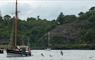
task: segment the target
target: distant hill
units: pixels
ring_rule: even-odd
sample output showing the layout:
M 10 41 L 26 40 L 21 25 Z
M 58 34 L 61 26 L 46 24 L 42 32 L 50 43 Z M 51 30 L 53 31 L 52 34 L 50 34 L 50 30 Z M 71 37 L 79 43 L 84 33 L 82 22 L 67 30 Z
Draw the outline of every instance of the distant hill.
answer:
M 62 49 L 95 49 L 95 10 L 94 10 L 90 10 L 84 13 L 81 12 L 79 16 L 80 17 L 78 17 L 74 20 L 73 20 L 68 17 L 68 19 L 67 20 L 65 19 L 64 20 L 64 22 L 66 23 L 64 23 L 58 26 L 54 29 L 51 31 L 51 37 L 52 35 L 51 39 L 52 43 L 53 47 L 52 45 L 53 48 Z M 64 16 L 64 18 L 67 17 L 65 16 Z M 92 9 L 94 7 L 90 8 Z M 69 21 L 67 22 L 66 22 L 65 21 Z

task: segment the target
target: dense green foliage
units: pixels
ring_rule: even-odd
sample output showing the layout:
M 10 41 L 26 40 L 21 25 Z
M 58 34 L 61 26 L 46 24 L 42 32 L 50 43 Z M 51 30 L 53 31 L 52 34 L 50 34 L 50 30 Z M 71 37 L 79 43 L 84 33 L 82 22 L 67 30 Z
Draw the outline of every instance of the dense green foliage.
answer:
M 88 10 L 90 11 L 85 12 L 81 12 L 77 15 L 80 15 L 77 17 L 74 15 L 65 15 L 61 12 L 57 18 L 58 19 L 53 20 L 49 21 L 51 20 L 43 19 L 39 18 L 39 15 L 37 18 L 31 17 L 26 19 L 28 20 L 23 20 L 19 19 L 18 24 L 18 42 L 23 41 L 24 41 L 24 44 L 28 44 L 29 41 L 31 48 L 45 48 L 49 46 L 49 47 L 54 48 L 58 48 L 56 49 L 60 48 L 62 49 L 66 48 L 75 49 L 73 48 L 82 49 L 94 49 L 95 47 L 95 7 L 93 7 Z M 8 45 L 8 41 L 10 41 L 10 38 L 12 34 L 12 29 L 14 26 L 14 24 L 15 18 L 8 15 L 5 15 L 3 18 L 1 15 L 0 20 L 0 41 L 4 43 L 4 40 Z M 48 32 L 50 32 L 51 33 L 49 38 L 48 37 Z M 48 43 L 48 39 L 50 38 L 49 44 L 50 43 L 49 45 Z
M 43 35 L 52 29 L 56 27 L 56 23 L 53 21 L 49 21 L 45 19 L 36 20 L 38 19 L 32 17 L 28 18 L 26 19 L 28 20 L 20 20 L 19 18 L 18 25 L 18 40 L 19 42 L 23 40 L 24 40 L 24 44 L 27 44 L 28 43 L 28 39 L 31 45 L 31 47 L 34 46 L 32 47 L 39 46 L 40 41 L 39 40 Z M 1 42 L 3 40 L 7 41 L 6 40 L 10 41 L 10 39 L 12 36 L 11 35 L 13 32 L 12 31 L 14 27 L 14 24 L 15 18 L 10 18 L 12 17 L 8 15 L 4 15 L 6 16 L 0 18 L 0 38 Z

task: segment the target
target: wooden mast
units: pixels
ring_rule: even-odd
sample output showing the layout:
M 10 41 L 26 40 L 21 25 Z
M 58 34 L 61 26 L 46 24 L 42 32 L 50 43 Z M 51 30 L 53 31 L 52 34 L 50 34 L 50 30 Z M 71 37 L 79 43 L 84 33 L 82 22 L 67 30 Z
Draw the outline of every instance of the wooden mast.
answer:
M 14 36 L 15 34 L 14 39 L 14 45 L 16 48 L 17 44 L 17 38 L 18 28 L 17 30 L 18 26 L 18 7 L 17 9 L 18 4 L 17 0 L 16 1 L 16 5 L 15 10 L 16 8 L 15 13 L 15 32 Z

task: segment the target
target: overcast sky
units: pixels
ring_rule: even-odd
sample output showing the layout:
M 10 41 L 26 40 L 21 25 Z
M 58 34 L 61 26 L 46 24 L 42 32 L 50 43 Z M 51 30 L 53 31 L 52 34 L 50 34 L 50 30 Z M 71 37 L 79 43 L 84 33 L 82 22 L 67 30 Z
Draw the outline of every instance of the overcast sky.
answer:
M 65 16 L 66 15 L 72 15 L 72 14 L 76 15 L 80 12 L 83 11 L 84 12 L 89 11 L 87 10 L 93 6 L 95 6 L 95 0 L 18 0 L 19 4 L 18 9 L 19 7 L 19 18 L 24 19 L 26 19 L 28 17 L 35 17 L 40 16 L 40 18 L 44 19 L 45 18 L 50 20 L 55 19 L 56 19 L 56 17 L 60 14 L 58 13 L 63 12 Z M 3 16 L 7 14 L 12 15 L 14 15 L 15 9 L 15 2 L 14 4 L 15 0 L 0 0 L 0 9 Z

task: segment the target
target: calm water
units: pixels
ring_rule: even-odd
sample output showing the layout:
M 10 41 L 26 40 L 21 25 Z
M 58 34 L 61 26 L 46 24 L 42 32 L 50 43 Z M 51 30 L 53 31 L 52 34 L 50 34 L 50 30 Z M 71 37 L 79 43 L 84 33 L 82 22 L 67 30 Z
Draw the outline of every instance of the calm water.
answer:
M 2 54 L 0 54 L 0 60 L 95 60 L 95 50 L 62 50 L 64 55 L 62 56 L 60 53 L 61 50 L 53 50 L 49 51 L 43 50 L 32 50 L 32 55 L 34 56 L 28 57 L 6 57 L 6 53 Z M 43 56 L 41 54 L 42 52 Z

